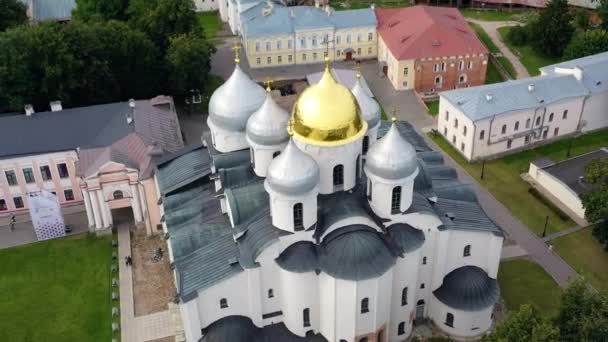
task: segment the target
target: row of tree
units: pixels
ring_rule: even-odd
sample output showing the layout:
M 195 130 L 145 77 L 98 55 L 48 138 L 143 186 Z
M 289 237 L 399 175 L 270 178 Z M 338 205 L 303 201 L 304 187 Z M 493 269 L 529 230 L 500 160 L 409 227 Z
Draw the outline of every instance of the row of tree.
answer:
M 603 20 L 601 26 L 597 28 L 591 27 L 589 12 L 584 9 L 580 9 L 575 12 L 569 9 L 567 0 L 551 0 L 537 18 L 531 19 L 527 25 L 513 27 L 509 32 L 507 39 L 515 45 L 530 45 L 541 54 L 548 56 L 561 58 L 568 60 L 608 51 L 608 4 L 608 0 L 600 0 L 600 4 L 597 10 L 599 16 Z
M 37 108 L 47 108 L 49 101 L 60 99 L 67 106 L 79 106 L 137 98 L 151 97 L 161 93 L 180 96 L 189 93 L 193 88 L 202 91 L 208 82 L 211 54 L 216 50 L 205 38 L 194 11 L 193 2 L 189 0 L 78 0 L 71 22 L 63 24 L 52 22 L 46 22 L 31 25 L 0 19 L 0 29 L 7 29 L 0 33 L 0 111 L 20 111 L 25 104 L 32 104 Z M 15 3 L 18 0 L 0 0 L 0 5 Z M 20 4 L 12 7 L 18 12 L 22 10 Z
M 559 341 L 568 342 L 605 341 L 608 336 L 608 299 L 606 295 L 598 293 L 588 287 L 583 280 L 579 279 L 575 281 L 566 289 L 562 295 L 559 312 L 556 318 L 549 318 L 534 307 L 525 304 L 516 311 L 509 314 L 508 318 L 497 326 L 491 334 L 483 339 L 484 342 L 514 342 L 518 341 L 539 342 L 550 342 Z
M 587 221 L 596 223 L 593 229 L 593 234 L 603 245 L 606 250 L 608 250 L 608 159 L 597 159 L 589 162 L 585 167 L 585 182 L 596 185 L 592 191 L 582 194 L 581 198 Z

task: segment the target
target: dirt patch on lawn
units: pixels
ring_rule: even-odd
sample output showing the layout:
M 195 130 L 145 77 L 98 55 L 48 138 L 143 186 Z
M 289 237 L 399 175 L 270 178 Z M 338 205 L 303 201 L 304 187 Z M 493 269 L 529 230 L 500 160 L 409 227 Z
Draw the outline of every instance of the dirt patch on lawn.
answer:
M 145 315 L 166 310 L 168 309 L 168 303 L 174 299 L 175 291 L 173 280 L 172 272 L 170 268 L 169 258 L 165 240 L 161 240 L 157 235 L 150 237 L 147 236 L 144 229 L 138 229 L 135 231 L 131 231 L 131 246 L 133 262 L 133 284 L 135 316 Z M 152 259 L 157 248 L 161 248 L 163 252 L 163 258 L 156 262 Z

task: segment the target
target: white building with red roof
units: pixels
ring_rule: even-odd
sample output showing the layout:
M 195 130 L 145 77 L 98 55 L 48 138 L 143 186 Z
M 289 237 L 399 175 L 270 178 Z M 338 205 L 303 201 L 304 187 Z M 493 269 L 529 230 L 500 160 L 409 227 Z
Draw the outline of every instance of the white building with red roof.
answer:
M 383 66 L 383 70 L 396 90 L 413 89 L 424 95 L 432 95 L 440 91 L 484 84 L 488 59 L 488 51 L 457 9 L 423 6 L 415 6 L 406 8 L 376 9 L 378 24 L 378 59 Z

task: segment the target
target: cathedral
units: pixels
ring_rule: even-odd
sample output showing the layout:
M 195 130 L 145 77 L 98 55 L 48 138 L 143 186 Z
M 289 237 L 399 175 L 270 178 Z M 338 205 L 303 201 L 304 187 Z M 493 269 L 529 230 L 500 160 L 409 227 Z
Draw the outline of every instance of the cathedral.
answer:
M 289 114 L 272 99 L 270 86 L 265 90 L 242 71 L 237 55 L 234 73 L 212 95 L 209 105 L 208 127 L 200 144 L 188 147 L 158 162 L 156 176 L 163 225 L 173 267 L 185 339 L 192 342 L 299 341 L 362 342 L 403 341 L 410 337 L 416 326 L 425 324 L 457 340 L 484 335 L 492 326 L 494 306 L 500 294 L 496 280 L 504 234 L 485 214 L 471 188 L 459 182 L 454 169 L 444 165 L 442 155 L 429 147 L 408 122 L 381 120 L 380 105 L 363 90 L 360 78 L 351 90 L 334 80 L 328 60 L 320 81 L 303 90 Z

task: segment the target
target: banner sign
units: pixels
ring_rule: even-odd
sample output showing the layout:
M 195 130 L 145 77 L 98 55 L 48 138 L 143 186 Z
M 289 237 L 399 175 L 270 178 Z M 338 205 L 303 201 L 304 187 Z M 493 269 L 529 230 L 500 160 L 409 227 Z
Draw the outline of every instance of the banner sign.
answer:
M 57 196 L 46 190 L 44 190 L 37 192 L 33 192 L 29 194 L 29 209 L 32 222 L 36 236 L 38 240 L 46 240 L 65 236 L 65 226 L 60 205 L 58 201 Z

